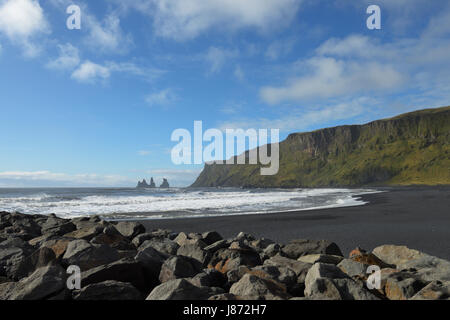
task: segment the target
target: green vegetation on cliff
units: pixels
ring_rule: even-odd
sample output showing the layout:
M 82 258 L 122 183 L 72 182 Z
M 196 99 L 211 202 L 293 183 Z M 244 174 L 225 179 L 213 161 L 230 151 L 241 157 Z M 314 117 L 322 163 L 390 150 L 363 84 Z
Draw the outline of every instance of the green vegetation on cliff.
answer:
M 381 185 L 413 185 L 418 184 L 429 185 L 450 184 L 450 107 L 443 107 L 412 112 L 388 119 L 379 120 L 363 125 L 353 125 L 328 128 L 306 133 L 293 133 L 280 143 L 280 168 L 278 174 L 271 176 L 260 176 L 260 165 L 207 165 L 191 187 L 213 187 L 217 186 L 234 187 L 307 187 Z

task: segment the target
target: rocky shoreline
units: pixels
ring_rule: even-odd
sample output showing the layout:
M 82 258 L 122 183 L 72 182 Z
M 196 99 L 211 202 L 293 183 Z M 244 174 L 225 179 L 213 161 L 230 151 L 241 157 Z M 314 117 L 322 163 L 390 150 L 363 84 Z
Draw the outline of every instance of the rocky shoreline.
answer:
M 107 222 L 95 216 L 68 220 L 53 216 L 27 215 L 19 213 L 0 212 L 0 300 L 234 300 L 397 300 L 450 299 L 450 262 L 403 246 L 385 245 L 375 248 L 371 253 L 357 247 L 346 258 L 335 243 L 324 240 L 294 240 L 284 244 L 242 233 L 231 239 L 223 239 L 218 232 L 192 233 L 174 233 L 168 230 L 146 230 L 142 224 L 135 222 Z M 80 289 L 68 289 L 67 281 L 72 275 L 67 272 L 69 266 L 77 266 L 80 270 Z M 378 284 L 370 290 L 367 285 L 368 268 L 378 268 Z

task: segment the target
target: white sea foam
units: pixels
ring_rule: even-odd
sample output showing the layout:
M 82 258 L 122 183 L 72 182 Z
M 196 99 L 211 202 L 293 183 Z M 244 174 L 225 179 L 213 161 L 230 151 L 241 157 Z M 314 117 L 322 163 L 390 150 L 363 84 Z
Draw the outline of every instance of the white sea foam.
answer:
M 250 214 L 259 214 L 275 212 L 304 210 L 361 205 L 366 204 L 357 196 L 378 191 L 365 189 L 305 189 L 283 190 L 279 189 L 265 190 L 222 190 L 210 189 L 198 190 L 176 189 L 163 191 L 159 190 L 118 190 L 105 190 L 78 192 L 49 192 L 24 195 L 18 193 L 14 196 L 0 195 L 0 211 L 16 211 L 33 214 L 48 214 L 53 213 L 59 216 L 68 218 L 96 214 L 102 215 L 117 219 L 137 218 L 142 219 L 160 219 L 165 218 L 216 216 Z

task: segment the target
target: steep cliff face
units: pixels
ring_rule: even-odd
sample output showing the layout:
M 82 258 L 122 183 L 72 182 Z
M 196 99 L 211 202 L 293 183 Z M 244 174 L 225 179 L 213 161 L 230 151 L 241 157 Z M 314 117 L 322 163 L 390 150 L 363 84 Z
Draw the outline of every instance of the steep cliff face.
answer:
M 379 120 L 363 125 L 342 126 L 305 133 L 295 133 L 288 136 L 280 145 L 280 170 L 276 176 L 260 176 L 260 165 L 207 165 L 192 186 L 197 187 L 231 186 L 236 187 L 295 187 L 354 186 L 369 185 L 450 184 L 450 107 L 428 109 L 405 114 L 389 119 Z

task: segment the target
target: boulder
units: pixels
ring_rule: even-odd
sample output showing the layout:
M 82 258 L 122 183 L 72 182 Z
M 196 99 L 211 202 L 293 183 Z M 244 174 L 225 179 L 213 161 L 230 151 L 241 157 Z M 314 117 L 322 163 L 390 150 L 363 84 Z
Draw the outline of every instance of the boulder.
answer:
M 305 280 L 305 296 L 311 299 L 326 300 L 378 300 L 378 298 L 364 287 L 364 282 L 358 281 L 358 282 L 350 278 L 340 269 L 336 266 L 331 264 L 316 263 L 309 270 Z
M 185 232 L 180 232 L 177 236 L 173 241 L 175 241 L 179 246 L 180 244 L 180 246 L 184 244 L 187 239 L 188 241 L 188 237 Z
M 350 277 L 360 276 L 361 277 L 367 277 L 367 269 L 369 266 L 360 262 L 355 261 L 351 259 L 344 259 L 336 266 L 339 268 Z
M 365 250 L 358 247 L 350 252 L 349 257 L 354 261 L 362 263 L 369 266 L 370 265 L 375 265 L 381 268 L 395 268 L 396 266 L 392 264 L 389 264 L 383 261 L 373 253 L 369 253 Z
M 403 263 L 401 263 L 396 267 L 401 270 L 404 269 L 415 269 L 418 276 L 423 280 L 428 282 L 435 281 L 450 281 L 450 263 L 449 261 L 432 256 L 428 255 L 423 255 L 416 259 L 413 259 Z
M 154 238 L 153 234 L 149 233 L 142 233 L 133 238 L 132 242 L 135 247 L 137 248 L 139 247 L 146 241 Z
M 201 236 L 202 241 L 208 246 L 219 241 L 223 240 L 222 236 L 218 233 L 214 231 L 209 231 L 211 232 L 204 232 Z
M 330 255 L 322 254 L 310 254 L 312 255 L 307 255 L 299 257 L 298 260 L 299 261 L 307 263 L 314 264 L 318 262 L 323 263 L 330 264 L 334 264 L 336 265 L 340 263 L 344 258 L 341 256 Z
M 309 270 L 312 266 L 312 264 L 306 263 L 299 261 L 280 256 L 281 255 L 277 255 L 265 261 L 264 260 L 264 265 L 280 267 L 285 267 L 291 270 L 296 274 L 298 283 L 304 283 L 307 274 Z
M 439 281 L 433 281 L 423 288 L 412 297 L 411 300 L 448 300 L 450 297 L 450 281 L 443 282 Z
M 252 269 L 249 273 L 259 276 L 263 278 L 269 278 L 279 283 L 284 285 L 289 293 L 295 294 L 299 294 L 303 291 L 303 287 L 299 287 L 297 281 L 297 276 L 294 271 L 286 267 L 281 267 L 269 265 L 264 265 L 262 266 L 258 266 Z
M 284 255 L 289 258 L 293 259 L 297 259 L 302 256 L 313 254 L 319 254 L 334 255 L 344 257 L 340 249 L 334 242 L 330 242 L 326 240 L 310 240 L 300 239 L 298 240 L 294 240 L 290 242 L 285 246 L 281 250 Z
M 406 300 L 411 298 L 429 283 L 424 281 L 413 271 L 406 271 L 406 270 L 391 274 L 387 279 L 384 289 L 386 297 L 391 300 Z
M 136 288 L 143 292 L 147 292 L 156 285 L 158 279 L 147 279 L 146 276 L 144 267 L 142 263 L 131 258 L 124 258 L 124 259 L 90 269 L 81 273 L 81 283 L 82 287 L 95 283 L 111 280 L 130 283 Z
M 263 251 L 262 257 L 265 259 L 263 260 L 273 257 L 281 252 L 282 247 L 279 244 L 275 243 L 267 246 Z
M 55 253 L 50 248 L 42 247 L 34 252 L 29 256 L 20 262 L 16 271 L 11 276 L 15 279 L 21 279 L 27 277 L 35 271 L 35 270 L 48 265 L 55 261 L 56 259 Z
M 264 279 L 252 274 L 245 274 L 240 280 L 232 285 L 229 293 L 233 294 L 237 296 L 246 297 L 250 297 L 263 300 L 273 300 L 286 299 L 290 298 L 289 294 L 286 291 L 284 286 L 272 280 Z
M 100 234 L 103 230 L 104 229 L 100 224 L 99 226 L 98 224 L 93 226 L 75 230 L 64 235 L 64 237 L 68 238 L 81 239 L 89 241 L 93 238 Z
M 188 244 L 188 243 L 179 247 L 177 251 L 177 255 L 180 256 L 184 256 L 192 258 L 198 261 L 202 266 L 206 267 L 208 264 L 212 256 L 212 254 L 208 251 L 203 250 L 202 247 L 196 244 Z
M 42 227 L 41 231 L 43 235 L 45 234 L 49 234 L 57 236 L 62 236 L 75 230 L 76 230 L 76 226 L 71 222 L 68 222 L 68 220 L 61 219 L 53 217 L 49 217 L 42 225 Z
M 118 233 L 116 234 L 108 233 L 110 234 L 104 233 L 100 233 L 89 241 L 93 244 L 100 244 L 107 245 L 115 249 L 120 250 L 134 250 L 135 248 L 127 238 Z
M 412 260 L 416 260 L 426 255 L 426 254 L 413 249 L 411 249 L 405 246 L 387 245 L 383 245 L 373 249 L 372 253 L 385 262 L 389 264 L 398 266 Z
M 216 242 L 203 248 L 204 250 L 209 252 L 213 254 L 220 249 L 228 248 L 230 244 L 227 240 L 220 240 Z
M 66 274 L 64 269 L 58 265 L 50 265 L 39 269 L 38 269 L 28 277 L 21 280 L 13 285 L 11 289 L 12 289 L 7 297 L 8 300 L 40 300 L 49 298 L 52 296 L 57 294 L 65 288 L 66 284 Z
M 100 245 L 92 244 L 84 240 L 72 240 L 68 245 L 65 253 L 62 258 L 62 262 L 66 265 L 75 265 L 79 266 L 82 271 L 88 270 L 92 268 L 117 261 L 120 257 L 117 251 L 106 245 Z
M 192 284 L 188 281 L 184 279 L 175 279 L 173 280 L 167 281 L 153 289 L 146 299 L 147 300 L 206 300 L 212 296 L 224 293 L 223 289 L 217 288 L 203 287 L 199 287 Z
M 13 279 L 19 267 L 20 263 L 26 259 L 30 255 L 36 250 L 22 239 L 18 238 L 10 238 L 0 243 L 0 276 L 7 276 Z
M 224 287 L 225 284 L 227 279 L 226 278 L 223 274 L 216 270 L 212 269 L 206 269 L 202 272 L 197 274 L 192 278 L 188 281 L 199 287 Z
M 222 294 L 218 294 L 210 297 L 208 300 L 215 301 L 233 301 L 238 300 L 238 297 L 236 295 L 228 293 L 224 293 Z
M 176 242 L 166 238 L 153 238 L 153 239 L 145 241 L 138 249 L 140 251 L 147 249 L 145 248 L 151 247 L 164 254 L 169 255 L 176 255 L 179 248 L 180 247 Z
M 103 282 L 91 284 L 81 289 L 74 292 L 73 300 L 135 300 L 139 300 L 143 299 L 142 294 L 131 284 L 112 280 L 108 280 Z
M 184 257 L 177 256 L 173 256 L 165 261 L 162 265 L 161 270 L 159 277 L 160 282 L 163 283 L 174 279 L 183 278 L 188 278 L 192 277 L 197 274 L 199 270 L 192 264 L 190 260 Z
M 141 223 L 135 222 L 119 222 L 115 227 L 123 236 L 128 238 L 131 240 L 135 237 L 140 234 L 145 233 L 145 228 Z
M 69 244 L 74 239 L 60 238 L 56 239 L 48 240 L 42 243 L 41 247 L 46 247 L 51 249 L 54 253 L 56 258 L 58 259 L 63 256 L 66 251 Z

